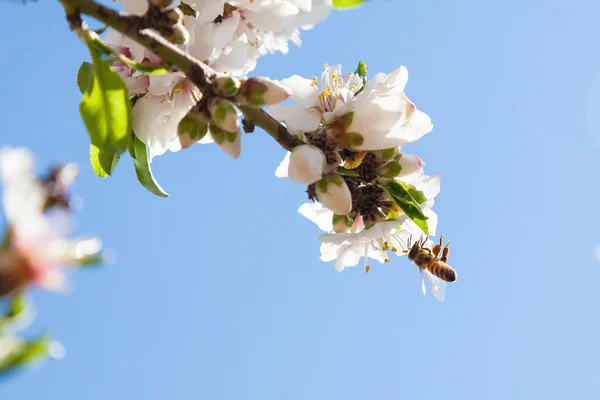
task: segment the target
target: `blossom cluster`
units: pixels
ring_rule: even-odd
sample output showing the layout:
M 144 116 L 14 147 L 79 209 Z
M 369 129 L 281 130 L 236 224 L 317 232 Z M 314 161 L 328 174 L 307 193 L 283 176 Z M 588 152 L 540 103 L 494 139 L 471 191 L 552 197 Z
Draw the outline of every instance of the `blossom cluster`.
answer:
M 235 1 L 213 0 L 192 0 L 173 8 L 168 8 L 170 1 L 124 0 L 123 7 L 125 12 L 138 16 L 156 14 L 158 9 L 175 25 L 178 38 L 171 38 L 180 48 L 218 72 L 231 77 L 243 77 L 255 69 L 258 58 L 262 55 L 275 52 L 288 53 L 288 42 L 300 45 L 300 30 L 310 29 L 329 15 L 331 8 L 331 0 L 243 0 Z M 178 125 L 203 95 L 186 77 L 184 73 L 174 68 L 162 75 L 148 75 L 121 61 L 116 61 L 113 66 L 127 86 L 130 96 L 138 98 L 132 110 L 133 131 L 142 142 L 148 146 L 150 159 L 163 154 L 168 150 L 173 152 L 190 145 L 189 140 L 179 140 Z M 109 30 L 105 41 L 122 55 L 137 63 L 162 64 L 160 58 L 136 42 L 114 30 Z M 217 133 L 209 131 L 200 138 L 195 136 L 191 138 L 193 142 L 208 143 L 215 141 L 231 156 L 236 157 L 240 153 L 239 135 L 228 135 L 217 128 Z
M 94 264 L 101 261 L 101 242 L 98 238 L 71 239 L 67 238 L 69 223 L 68 213 L 71 203 L 67 193 L 77 174 L 77 167 L 73 164 L 61 165 L 51 169 L 42 180 L 35 175 L 33 155 L 25 148 L 1 148 L 0 153 L 0 174 L 3 190 L 3 204 L 7 226 L 3 241 L 0 244 L 0 297 L 17 293 L 29 286 L 35 284 L 49 290 L 60 290 L 65 288 L 65 273 L 64 267 Z
M 416 238 L 436 234 L 437 216 L 432 209 L 435 197 L 440 191 L 440 177 L 423 175 L 424 162 L 417 156 L 403 152 L 402 147 L 414 142 L 433 129 L 430 118 L 410 101 L 404 91 L 408 78 L 407 69 L 402 66 L 389 74 L 377 74 L 367 81 L 360 74 L 352 73 L 342 74 L 341 65 L 330 66 L 326 64 L 321 76 L 308 79 L 296 75 L 278 82 L 290 90 L 295 104 L 271 106 L 267 111 L 271 116 L 285 124 L 290 131 L 297 134 L 305 143 L 289 151 L 275 172 L 277 177 L 288 177 L 296 183 L 307 185 L 308 198 L 314 202 L 303 204 L 299 209 L 300 213 L 318 225 L 325 233 L 321 235 L 321 261 L 335 261 L 335 268 L 341 272 L 346 267 L 355 266 L 363 257 L 365 270 L 369 272 L 371 259 L 384 263 L 390 263 L 389 252 L 404 256 L 412 235 Z

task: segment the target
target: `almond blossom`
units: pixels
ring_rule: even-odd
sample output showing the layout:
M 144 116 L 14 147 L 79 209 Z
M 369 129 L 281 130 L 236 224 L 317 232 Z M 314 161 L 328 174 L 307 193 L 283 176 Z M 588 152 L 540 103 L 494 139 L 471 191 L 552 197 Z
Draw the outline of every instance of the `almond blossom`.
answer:
M 311 80 L 295 75 L 280 82 L 292 91 L 292 98 L 298 104 L 288 105 L 276 105 L 269 108 L 268 113 L 279 121 L 284 122 L 291 132 L 311 132 L 317 130 L 322 124 L 326 127 L 329 134 L 336 139 L 340 148 L 346 148 L 354 151 L 369 150 L 380 150 L 396 147 L 413 142 L 432 130 L 433 126 L 426 114 L 416 109 L 415 105 L 403 94 L 408 77 L 406 68 L 401 66 L 390 74 L 377 74 L 363 86 L 362 80 L 358 75 L 350 73 L 341 75 L 341 65 L 332 66 L 326 65 L 319 81 L 315 76 Z
M 404 255 L 403 250 L 408 250 L 408 243 L 410 236 L 419 237 L 423 235 L 421 228 L 404 214 L 400 214 L 394 219 L 375 223 L 371 228 L 366 228 L 360 215 L 356 216 L 353 222 L 344 233 L 332 233 L 334 213 L 318 203 L 306 203 L 299 208 L 298 212 L 316 224 L 327 233 L 320 235 L 321 245 L 321 260 L 326 262 L 335 260 L 335 267 L 340 273 L 347 267 L 356 266 L 362 257 L 366 271 L 370 268 L 369 259 L 373 259 L 382 263 L 389 263 L 390 259 L 388 254 L 390 251 L 400 256 Z M 440 185 L 439 175 L 429 176 L 422 175 L 408 183 L 423 193 L 427 200 L 419 206 L 428 218 L 429 235 L 435 236 L 437 224 L 437 214 L 432 210 L 435 196 L 439 193 Z

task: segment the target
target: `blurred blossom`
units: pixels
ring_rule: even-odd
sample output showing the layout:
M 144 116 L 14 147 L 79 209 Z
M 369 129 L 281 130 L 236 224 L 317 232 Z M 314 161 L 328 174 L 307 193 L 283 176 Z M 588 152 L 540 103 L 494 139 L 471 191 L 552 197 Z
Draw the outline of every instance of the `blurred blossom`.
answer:
M 22 289 L 34 283 L 48 290 L 59 290 L 65 287 L 64 268 L 69 265 L 81 265 L 97 259 L 101 249 L 101 242 L 97 239 L 69 239 L 65 236 L 69 228 L 68 210 L 63 203 L 51 200 L 65 197 L 65 192 L 72 183 L 76 173 L 76 167 L 72 164 L 53 169 L 45 180 L 39 179 L 34 173 L 34 160 L 32 154 L 25 148 L 1 148 L 0 153 L 0 174 L 3 190 L 3 205 L 7 223 L 3 241 L 0 246 L 0 297 Z

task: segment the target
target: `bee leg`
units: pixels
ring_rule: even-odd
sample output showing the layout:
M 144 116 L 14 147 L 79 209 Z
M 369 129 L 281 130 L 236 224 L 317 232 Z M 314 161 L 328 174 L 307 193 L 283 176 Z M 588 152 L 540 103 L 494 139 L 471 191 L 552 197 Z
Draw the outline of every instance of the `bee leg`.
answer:
M 440 243 L 433 246 L 432 251 L 433 255 L 434 253 L 435 258 L 437 258 L 441 250 L 442 246 L 442 237 L 440 234 Z
M 442 253 L 442 257 L 439 259 L 443 262 L 447 262 L 448 261 L 449 247 L 449 241 L 444 248 Z

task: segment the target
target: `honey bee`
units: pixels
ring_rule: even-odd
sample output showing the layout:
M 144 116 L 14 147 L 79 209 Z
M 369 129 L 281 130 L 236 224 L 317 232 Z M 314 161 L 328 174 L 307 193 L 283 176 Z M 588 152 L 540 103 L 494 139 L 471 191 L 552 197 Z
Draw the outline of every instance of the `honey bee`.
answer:
M 449 241 L 442 250 L 443 238 L 440 234 L 440 239 L 439 244 L 434 245 L 431 249 L 424 246 L 427 241 L 427 237 L 422 237 L 411 247 L 409 238 L 408 246 L 409 250 L 403 250 L 410 260 L 419 267 L 423 294 L 426 295 L 426 290 L 423 276 L 427 275 L 434 297 L 439 301 L 444 301 L 445 282 L 455 282 L 457 278 L 456 272 L 447 264 L 449 251 Z M 441 257 L 438 258 L 441 250 Z

